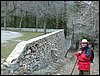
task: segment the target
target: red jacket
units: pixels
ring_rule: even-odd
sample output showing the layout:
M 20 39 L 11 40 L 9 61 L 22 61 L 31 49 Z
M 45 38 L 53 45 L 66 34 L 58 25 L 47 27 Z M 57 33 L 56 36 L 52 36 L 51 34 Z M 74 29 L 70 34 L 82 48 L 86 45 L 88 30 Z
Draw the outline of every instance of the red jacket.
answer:
M 81 49 L 83 52 L 82 54 L 78 54 L 78 52 L 75 53 L 75 54 L 78 58 L 78 70 L 90 70 L 90 63 L 91 51 L 87 49 L 89 48 L 87 48 L 83 49 L 85 48 Z M 87 50 L 88 50 L 86 54 L 85 51 Z M 85 56 L 88 54 L 89 57 Z

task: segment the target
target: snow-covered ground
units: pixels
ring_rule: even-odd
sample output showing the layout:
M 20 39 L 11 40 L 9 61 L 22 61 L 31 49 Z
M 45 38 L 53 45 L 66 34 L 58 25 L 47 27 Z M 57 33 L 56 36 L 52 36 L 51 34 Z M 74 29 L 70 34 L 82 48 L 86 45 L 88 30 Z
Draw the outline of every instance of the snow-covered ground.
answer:
M 6 40 L 12 40 L 10 39 L 15 38 L 21 36 L 22 36 L 22 34 L 17 32 L 9 31 L 1 30 L 1 43 L 4 43 L 8 41 Z

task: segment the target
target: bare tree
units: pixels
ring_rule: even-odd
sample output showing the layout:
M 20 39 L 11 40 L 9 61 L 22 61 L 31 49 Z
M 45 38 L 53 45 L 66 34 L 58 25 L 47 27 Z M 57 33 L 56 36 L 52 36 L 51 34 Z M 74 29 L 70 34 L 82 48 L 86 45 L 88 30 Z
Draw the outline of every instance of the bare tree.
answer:
M 20 17 L 19 28 L 21 30 L 23 18 L 23 14 L 22 5 L 20 7 Z
M 65 39 L 67 34 L 67 28 L 68 30 L 67 25 L 67 11 L 66 13 L 67 10 L 66 5 L 67 7 L 67 3 L 68 2 L 64 1 L 64 21 L 63 19 L 64 23 L 64 29 Z
M 6 31 L 7 28 L 7 16 L 5 16 L 4 19 L 4 27 Z M 7 15 L 7 1 L 5 1 L 5 6 L 6 10 L 5 11 L 5 15 Z
M 44 34 L 46 34 L 46 31 L 47 19 L 49 12 L 49 8 L 48 10 L 49 6 L 49 1 L 44 1 L 44 5 L 45 9 L 44 14 Z
M 36 32 L 37 32 L 39 19 L 39 9 L 38 11 L 39 5 L 36 5 L 37 3 L 36 1 L 35 4 L 36 2 L 35 6 L 35 14 L 36 12 L 35 18 L 35 22 L 36 26 L 35 24 L 36 28 Z
M 21 16 L 19 24 L 19 29 L 21 30 L 23 18 L 23 16 L 22 16 Z M 23 14 L 23 10 L 20 10 L 21 14 L 22 15 Z
M 14 13 L 14 25 L 16 28 L 16 10 L 12 13 Z M 17 2 L 13 1 L 13 6 L 15 10 L 16 8 L 16 3 Z
M 57 9 L 54 3 L 54 8 L 56 19 L 56 28 L 58 28 L 58 14 Z
M 38 29 L 38 25 L 39 19 L 37 15 L 35 17 L 35 21 L 36 25 L 35 23 L 36 27 L 36 33 Z

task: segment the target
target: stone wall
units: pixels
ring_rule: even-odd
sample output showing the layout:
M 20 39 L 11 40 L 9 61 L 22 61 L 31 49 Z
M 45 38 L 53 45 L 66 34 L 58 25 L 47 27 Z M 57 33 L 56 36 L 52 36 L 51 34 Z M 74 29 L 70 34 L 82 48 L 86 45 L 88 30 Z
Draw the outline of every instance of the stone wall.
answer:
M 60 67 L 62 63 L 63 64 L 62 58 L 64 57 L 66 50 L 66 48 L 64 34 L 63 30 L 60 30 L 44 35 L 31 39 L 27 41 L 23 41 L 17 44 L 17 45 L 5 61 L 2 66 L 1 72 L 2 70 L 1 74 L 7 74 L 20 75 L 29 74 L 27 75 L 31 74 L 35 74 L 35 70 L 36 71 L 49 67 L 48 71 L 49 70 L 55 69 L 56 70 L 59 65 Z M 6 71 L 5 69 L 6 67 Z

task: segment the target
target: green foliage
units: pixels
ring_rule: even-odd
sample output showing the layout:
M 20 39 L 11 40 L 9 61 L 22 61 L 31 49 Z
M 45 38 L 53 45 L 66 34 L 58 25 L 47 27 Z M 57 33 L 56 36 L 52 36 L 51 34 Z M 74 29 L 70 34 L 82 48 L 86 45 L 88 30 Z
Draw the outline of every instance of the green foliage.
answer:
M 64 28 L 64 23 L 62 19 L 59 19 L 58 26 L 58 28 Z
M 7 20 L 7 26 L 12 27 L 14 27 L 14 22 L 13 15 L 10 15 L 9 19 L 8 17 Z
M 56 18 L 54 17 L 51 17 L 47 18 L 47 26 L 45 27 L 50 28 L 56 28 Z
M 53 29 L 58 28 L 58 29 L 62 28 L 63 29 L 65 25 L 64 21 L 59 17 L 61 16 L 58 16 L 58 26 L 57 28 L 56 17 L 55 16 L 51 16 L 47 18 L 46 27 L 46 28 L 51 29 Z M 36 28 L 36 16 L 34 15 L 27 15 L 23 17 L 22 21 L 21 28 Z M 12 27 L 19 28 L 19 25 L 21 18 L 22 17 L 18 16 L 9 15 L 9 17 L 7 21 L 7 27 Z M 38 21 L 37 24 L 38 28 L 43 28 L 44 26 L 44 17 L 38 17 Z M 2 24 L 3 26 L 3 22 L 2 20 Z
M 1 27 L 5 26 L 4 25 L 4 21 L 2 17 L 1 18 Z
M 22 24 L 22 28 L 35 28 L 35 17 L 31 15 L 26 15 L 28 16 L 23 17 Z
M 38 23 L 38 28 L 43 28 L 44 22 L 43 18 L 41 17 L 40 16 Z
M 1 21 L 1 27 L 5 26 L 4 25 L 4 21 L 2 19 Z

